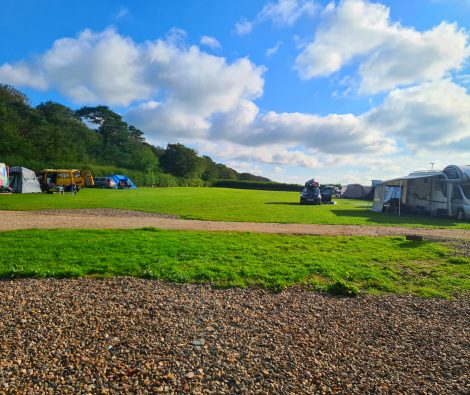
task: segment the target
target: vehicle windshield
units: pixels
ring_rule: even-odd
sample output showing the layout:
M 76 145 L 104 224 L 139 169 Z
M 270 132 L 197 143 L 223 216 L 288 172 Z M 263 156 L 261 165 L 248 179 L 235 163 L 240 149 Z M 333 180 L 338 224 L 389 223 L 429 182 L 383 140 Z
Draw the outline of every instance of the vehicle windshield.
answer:
M 461 188 L 464 194 L 467 199 L 470 199 L 470 184 L 468 185 L 461 185 Z

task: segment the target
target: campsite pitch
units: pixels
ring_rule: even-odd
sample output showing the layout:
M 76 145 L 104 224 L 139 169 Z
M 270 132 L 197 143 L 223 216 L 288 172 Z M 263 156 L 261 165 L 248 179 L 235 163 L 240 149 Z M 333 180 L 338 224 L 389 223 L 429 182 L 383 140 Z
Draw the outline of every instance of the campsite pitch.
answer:
M 336 205 L 307 206 L 299 204 L 299 193 L 288 192 L 259 191 L 216 188 L 140 188 L 136 190 L 116 190 L 86 189 L 81 191 L 76 195 L 51 195 L 41 194 L 0 196 L 0 210 L 34 210 L 88 208 L 114 208 L 175 215 L 183 219 L 190 219 L 220 221 L 271 223 L 284 223 L 389 226 L 449 228 L 470 229 L 470 222 L 458 222 L 453 219 L 435 218 L 424 216 L 399 216 L 394 214 L 376 213 L 371 211 L 371 202 L 338 199 Z
M 27 277 L 130 276 L 164 280 L 172 282 L 207 283 L 217 287 L 258 287 L 278 291 L 294 285 L 302 285 L 314 290 L 353 296 L 359 293 L 394 293 L 444 297 L 468 295 L 470 291 L 470 257 L 465 255 L 469 242 L 455 246 L 451 243 L 406 241 L 403 237 L 323 237 L 223 232 L 169 231 L 150 228 L 138 230 L 32 230 L 0 233 L 0 244 L 8 245 L 9 255 L 0 255 L 0 278 Z

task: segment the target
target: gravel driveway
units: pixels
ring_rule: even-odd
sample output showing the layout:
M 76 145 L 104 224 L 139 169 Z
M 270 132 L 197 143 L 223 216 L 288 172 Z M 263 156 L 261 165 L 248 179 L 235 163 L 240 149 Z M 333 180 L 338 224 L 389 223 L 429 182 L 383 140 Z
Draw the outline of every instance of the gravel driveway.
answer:
M 468 370 L 470 363 L 470 306 L 468 298 L 450 301 L 398 296 L 364 296 L 352 299 L 338 298 L 293 288 L 279 294 L 247 289 L 214 290 L 206 286 L 168 284 L 142 279 L 118 278 L 103 280 L 85 278 L 81 279 L 31 279 L 0 282 L 0 393 L 53 393 L 68 394 L 91 393 L 111 394 L 132 393 L 202 393 L 363 394 L 367 393 L 386 394 L 470 394 Z M 412 233 L 431 237 L 470 238 L 469 230 L 319 225 L 237 223 L 180 220 L 171 216 L 100 208 L 96 210 L 60 210 L 36 212 L 1 211 L 0 230 L 36 228 L 137 228 L 151 226 L 168 229 L 228 230 L 276 233 L 379 236 Z
M 37 228 L 90 228 L 123 229 L 149 227 L 154 227 L 164 229 L 189 230 L 224 231 L 233 231 L 271 233 L 316 235 L 348 235 L 387 236 L 402 235 L 410 233 L 432 238 L 451 238 L 470 239 L 470 231 L 463 229 L 441 229 L 411 228 L 391 226 L 332 225 L 308 224 L 289 224 L 211 221 L 186 220 L 178 219 L 174 216 L 125 210 L 109 209 L 68 209 L 66 210 L 19 211 L 0 211 L 0 231 Z
M 294 288 L 277 294 L 256 290 L 215 290 L 206 286 L 165 284 L 157 281 L 123 278 L 101 280 L 89 279 L 0 281 L 0 393 L 185 393 L 275 393 L 312 394 L 316 393 L 375 394 L 470 394 L 468 368 L 470 361 L 470 310 L 468 300 L 442 300 L 392 296 L 349 298 L 338 298 Z

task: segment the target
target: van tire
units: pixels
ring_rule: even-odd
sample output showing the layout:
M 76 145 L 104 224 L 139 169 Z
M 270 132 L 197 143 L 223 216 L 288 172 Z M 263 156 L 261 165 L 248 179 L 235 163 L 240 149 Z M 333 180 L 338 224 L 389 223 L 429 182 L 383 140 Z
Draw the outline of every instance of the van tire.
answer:
M 458 221 L 462 221 L 465 220 L 465 214 L 463 210 L 464 209 L 459 209 L 457 212 L 456 218 Z

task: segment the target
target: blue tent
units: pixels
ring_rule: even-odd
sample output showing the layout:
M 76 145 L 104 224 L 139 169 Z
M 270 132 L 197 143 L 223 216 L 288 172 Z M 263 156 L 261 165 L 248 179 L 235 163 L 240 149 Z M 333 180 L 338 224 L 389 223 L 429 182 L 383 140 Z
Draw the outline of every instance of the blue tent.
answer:
M 116 183 L 116 188 L 130 188 L 135 189 L 137 188 L 135 184 L 133 183 L 131 179 L 126 176 L 122 175 L 110 175 L 109 177 L 113 179 Z

